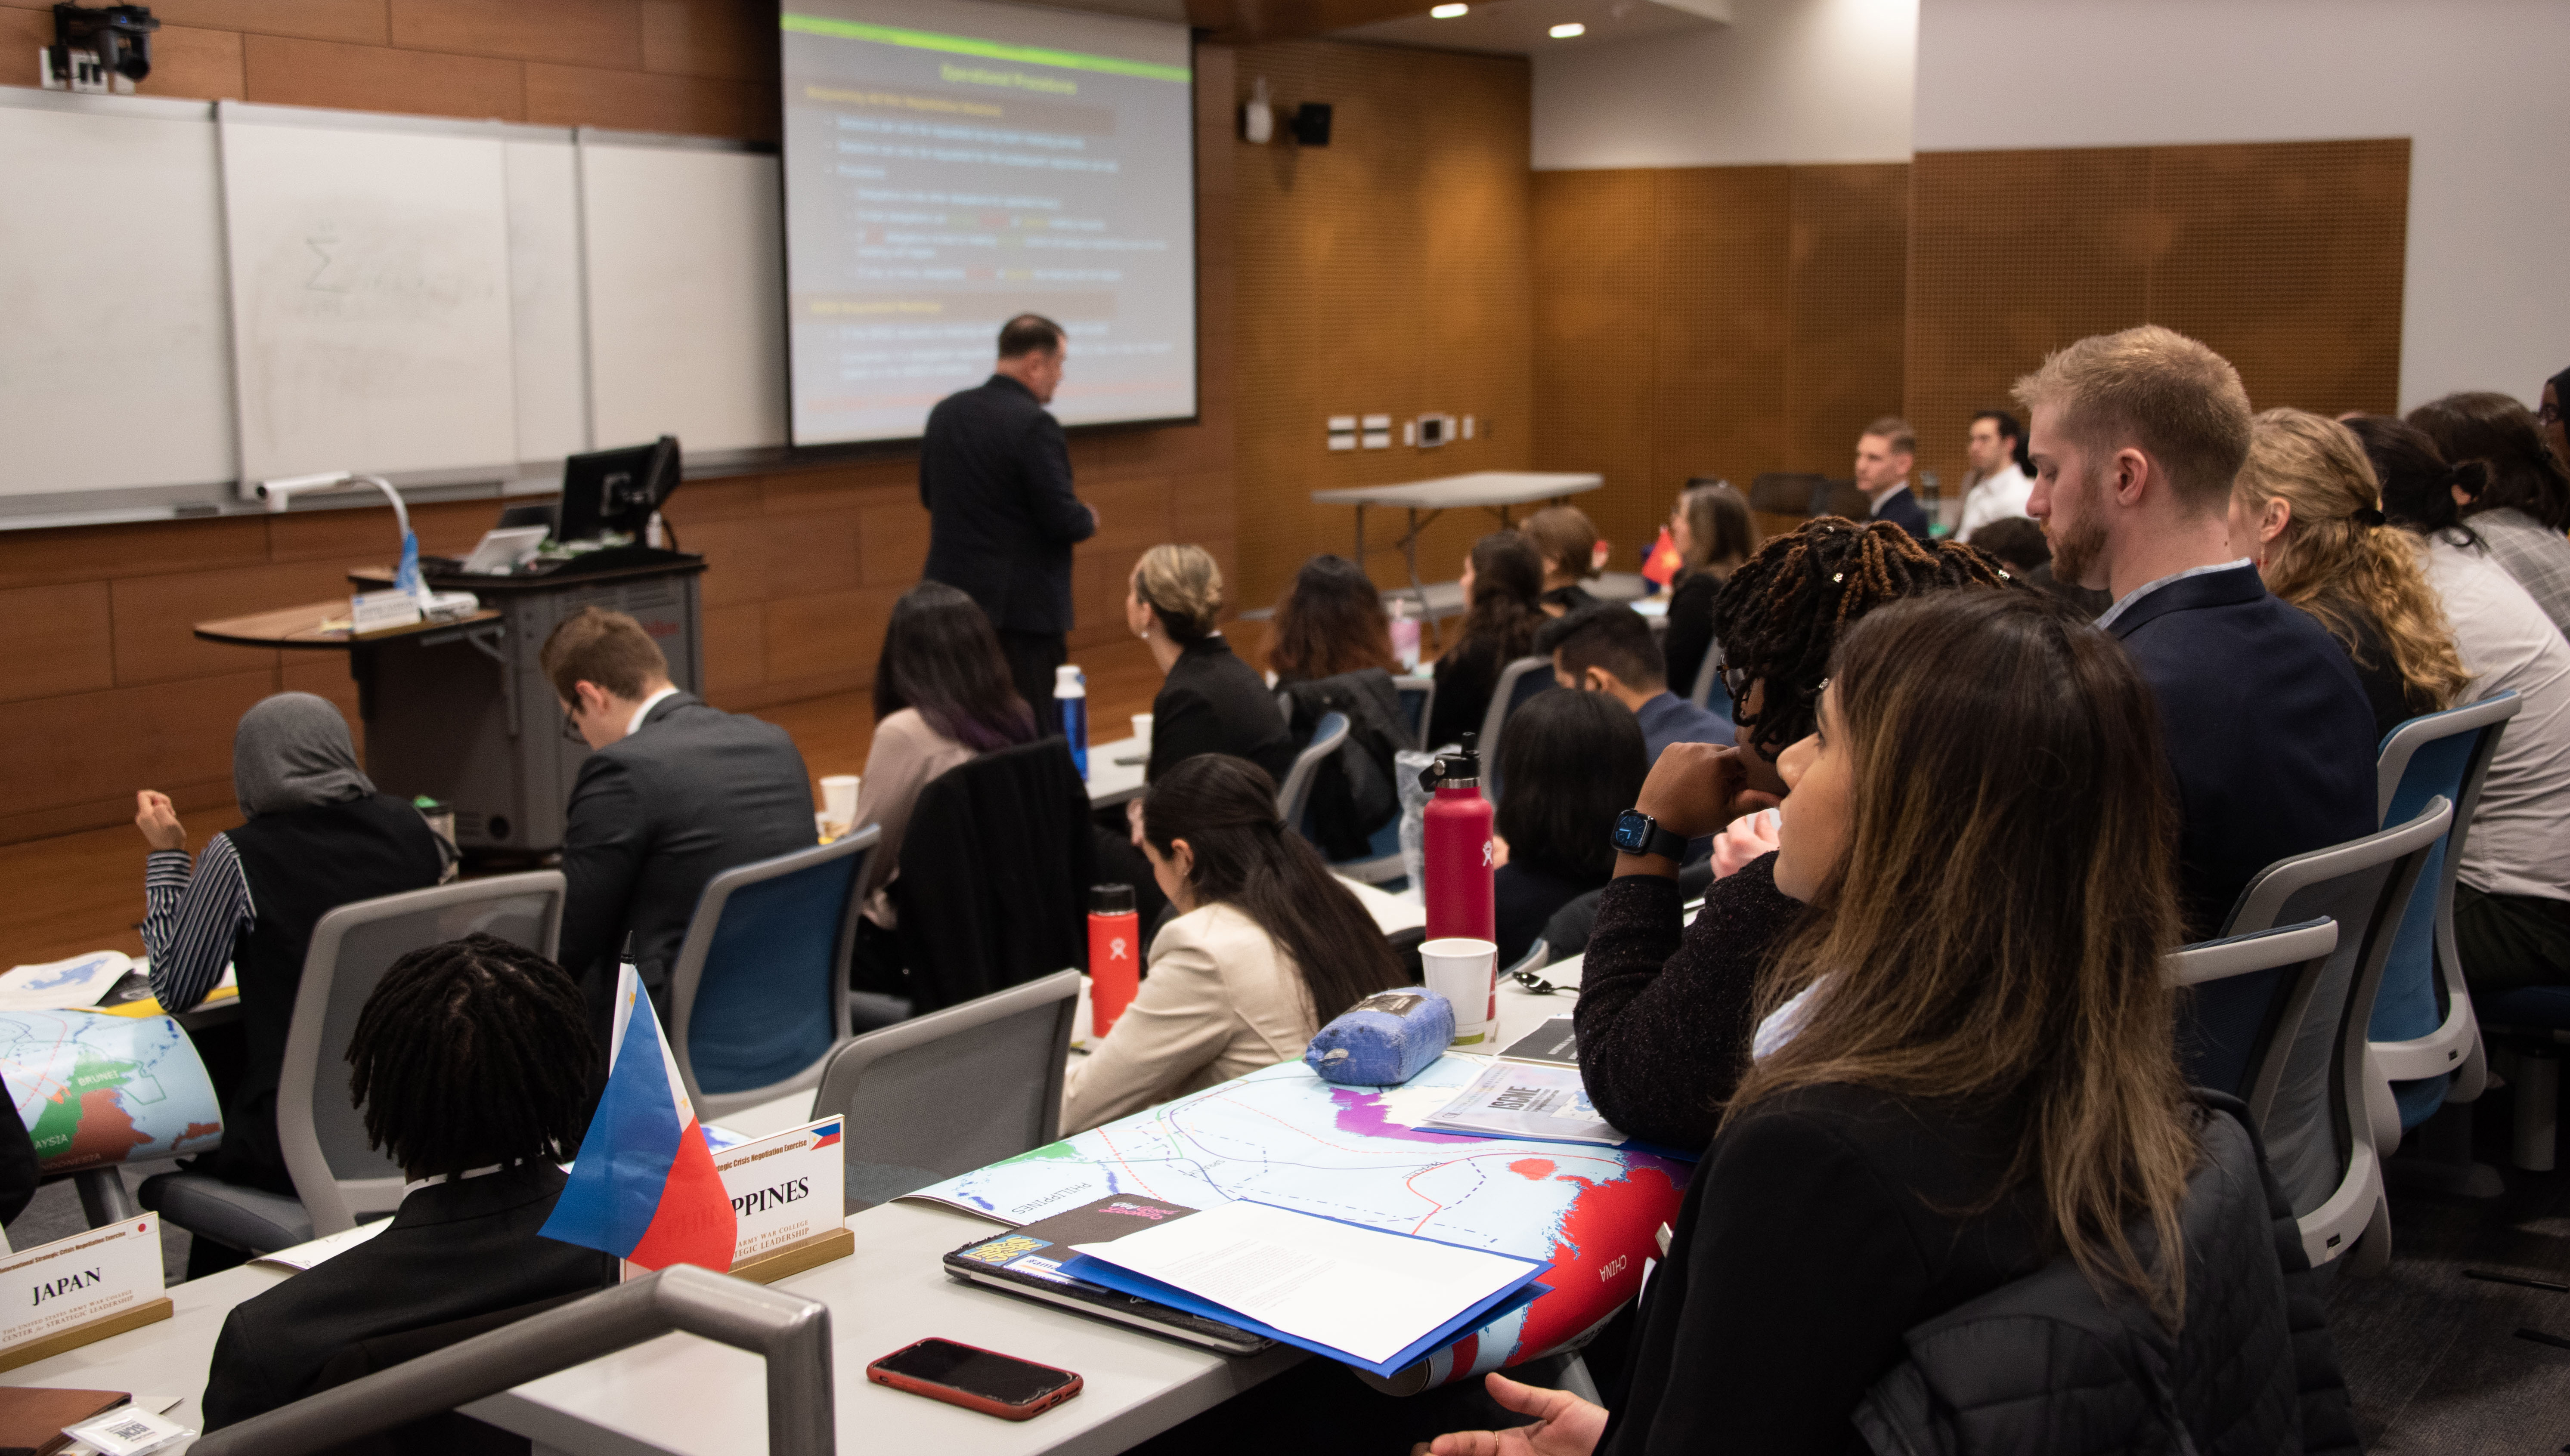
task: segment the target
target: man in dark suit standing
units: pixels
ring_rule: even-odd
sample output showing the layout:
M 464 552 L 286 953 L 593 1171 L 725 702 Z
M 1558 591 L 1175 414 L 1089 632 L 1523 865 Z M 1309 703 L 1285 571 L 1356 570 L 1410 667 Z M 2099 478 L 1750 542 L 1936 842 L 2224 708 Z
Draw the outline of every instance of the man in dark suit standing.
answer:
M 995 373 L 983 385 L 951 395 L 932 410 L 921 449 L 920 498 L 932 517 L 931 544 L 922 576 L 964 589 L 984 610 L 997 630 L 1014 682 L 1046 731 L 1060 731 L 1053 695 L 1056 669 L 1067 660 L 1067 634 L 1072 623 L 1071 584 L 1073 545 L 1095 534 L 1096 512 L 1076 499 L 1063 427 L 1046 409 L 1064 376 L 1065 341 L 1059 324 L 1030 313 L 1011 320 L 1001 331 Z
M 668 682 L 665 657 L 632 616 L 590 607 L 558 624 L 539 655 L 541 664 L 562 703 L 568 727 L 595 751 L 581 765 L 571 797 L 561 866 L 569 882 L 558 959 L 582 986 L 604 1046 L 620 953 L 627 947 L 666 1024 L 668 975 L 704 886 L 724 870 L 815 846 L 816 834 L 810 785 L 803 759 L 784 729 L 713 708 Z
M 2249 451 L 2251 406 L 2234 367 L 2204 344 L 2160 326 L 2144 326 L 2073 343 L 2016 384 L 2016 397 L 2032 414 L 2030 443 L 2037 479 L 2027 507 L 2052 540 L 2056 579 L 2113 593 L 2115 600 L 2097 624 L 2122 640 L 2157 695 L 2181 818 L 2181 907 L 2190 940 L 2217 934 L 2247 882 L 2275 861 L 2363 837 L 2377 828 L 2373 718 L 2348 657 L 2316 619 L 2267 592 L 2256 566 L 2233 550 L 2225 524 L 2231 486 Z
M 1905 420 L 1887 415 L 1870 424 L 1859 440 L 1855 465 L 1855 483 L 1872 501 L 1871 516 L 1898 525 L 1923 546 L 1930 541 L 1929 523 L 1925 510 L 1911 490 L 1908 479 L 1915 464 L 1915 431 Z

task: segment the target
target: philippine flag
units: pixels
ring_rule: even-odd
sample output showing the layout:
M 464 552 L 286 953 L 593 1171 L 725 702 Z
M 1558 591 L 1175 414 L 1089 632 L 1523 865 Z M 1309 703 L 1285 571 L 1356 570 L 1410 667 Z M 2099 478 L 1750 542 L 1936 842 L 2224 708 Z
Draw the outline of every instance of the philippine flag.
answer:
M 733 1263 L 737 1240 L 736 1217 L 654 1014 L 630 963 L 620 970 L 607 1086 L 556 1207 L 540 1233 L 561 1242 L 605 1251 L 650 1271 L 687 1263 L 727 1274 Z
M 814 1139 L 810 1146 L 812 1152 L 823 1148 L 841 1145 L 843 1124 L 834 1121 L 816 1128 Z

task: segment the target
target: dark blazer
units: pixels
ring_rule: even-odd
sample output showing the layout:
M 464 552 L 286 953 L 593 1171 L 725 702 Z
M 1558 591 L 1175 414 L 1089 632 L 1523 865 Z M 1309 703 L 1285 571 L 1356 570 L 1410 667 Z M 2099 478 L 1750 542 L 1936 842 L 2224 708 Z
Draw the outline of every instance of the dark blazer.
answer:
M 715 709 L 682 691 L 653 706 L 640 730 L 584 759 L 570 801 L 562 866 L 569 884 L 558 961 L 585 985 L 595 1028 L 604 1028 L 619 955 L 629 932 L 646 986 L 662 989 L 704 886 L 724 870 L 816 845 L 810 786 L 803 760 L 783 728 Z
M 1868 1387 L 1902 1360 L 1906 1330 L 2039 1270 L 2046 1261 L 2022 1191 L 1977 1214 L 1957 1213 L 1987 1200 L 2013 1151 L 1995 1121 L 1967 1110 L 1839 1084 L 1795 1089 L 1761 1101 L 1720 1132 L 1697 1167 L 1664 1262 L 1645 1290 L 1623 1392 L 1610 1394 L 1600 1456 L 1688 1451 L 1867 1452 L 1851 1417 Z
M 618 1266 L 613 1256 L 539 1237 L 567 1178 L 556 1166 L 537 1162 L 454 1183 L 432 1184 L 407 1195 L 384 1233 L 237 1305 L 226 1317 L 214 1352 L 203 1406 L 209 1431 L 275 1409 L 318 1389 L 322 1369 L 343 1347 L 375 1336 L 437 1324 L 615 1283 Z
M 1071 546 L 1095 533 L 1095 518 L 1075 497 L 1064 430 L 1024 384 L 997 373 L 983 385 L 956 393 L 933 408 L 921 446 L 919 495 L 932 516 L 931 541 L 922 576 L 966 590 L 1001 630 L 1066 633 L 1072 625 Z
M 1928 544 L 1931 537 L 1927 512 L 1908 486 L 1898 488 L 1874 510 L 1874 519 L 1887 521 L 1901 527 L 1922 545 Z
M 2217 934 L 2247 882 L 2275 861 L 2369 835 L 2377 826 L 2374 717 L 2347 655 L 2314 619 L 2268 592 L 2254 566 L 2244 565 L 2173 581 L 2140 598 L 2106 628 L 2121 639 L 2156 695 L 2181 816 L 2180 889 L 2186 935 L 2197 940 Z
M 1665 631 L 1661 641 L 1669 690 L 1683 698 L 1690 696 L 1701 667 L 1716 644 L 1713 635 L 1713 609 L 1724 583 L 1706 571 L 1691 571 L 1676 580 L 1668 602 Z M 1727 696 L 1717 687 L 1708 705 L 1727 715 L 1732 707 Z
M 1186 758 L 1209 753 L 1230 754 L 1256 763 L 1281 784 L 1298 753 L 1284 712 L 1259 673 L 1234 654 L 1219 634 L 1186 644 L 1154 700 L 1152 734 L 1145 779 L 1155 782 L 1167 769 Z
M 1061 737 L 981 754 L 933 778 L 920 792 L 899 852 L 901 874 L 890 887 L 913 1011 L 921 1014 L 1086 962 L 1086 899 L 1094 868 L 1087 792 Z

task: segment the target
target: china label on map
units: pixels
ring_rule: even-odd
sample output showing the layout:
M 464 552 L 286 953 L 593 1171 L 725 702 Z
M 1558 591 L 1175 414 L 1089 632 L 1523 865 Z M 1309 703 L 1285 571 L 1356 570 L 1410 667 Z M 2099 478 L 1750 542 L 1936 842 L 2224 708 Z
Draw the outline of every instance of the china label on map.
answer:
M 169 1016 L 130 1018 L 75 1011 L 0 1010 L 0 1075 L 36 1149 L 43 1172 L 53 1174 L 130 1161 L 212 1151 L 221 1138 L 221 1118 L 210 1077 L 183 1028 Z

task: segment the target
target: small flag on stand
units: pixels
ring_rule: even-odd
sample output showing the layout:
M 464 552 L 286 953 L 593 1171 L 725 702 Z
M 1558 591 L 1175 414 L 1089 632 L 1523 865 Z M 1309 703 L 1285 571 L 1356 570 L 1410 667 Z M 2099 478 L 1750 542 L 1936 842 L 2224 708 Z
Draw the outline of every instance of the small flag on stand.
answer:
M 1666 588 L 1685 566 L 1683 558 L 1674 546 L 1667 528 L 1663 527 L 1644 562 L 1640 574 L 1660 587 Z
M 736 1216 L 648 999 L 643 995 L 637 970 L 630 963 L 620 968 L 608 1084 L 543 1236 L 574 1245 L 606 1251 L 648 1271 L 686 1263 L 726 1274 L 732 1266 L 737 1240 Z

